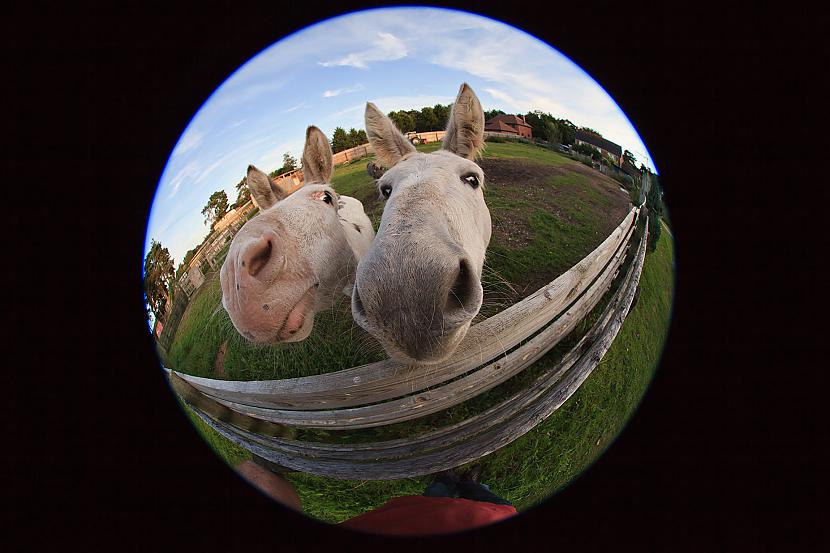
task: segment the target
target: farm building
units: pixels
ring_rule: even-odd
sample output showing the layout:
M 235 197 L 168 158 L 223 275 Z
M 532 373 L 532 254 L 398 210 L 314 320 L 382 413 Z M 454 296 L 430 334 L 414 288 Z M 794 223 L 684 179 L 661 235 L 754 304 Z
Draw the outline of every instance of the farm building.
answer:
M 305 184 L 303 169 L 297 169 L 292 171 L 273 177 L 274 183 L 287 194 L 290 194 Z
M 575 133 L 575 144 L 586 144 L 599 149 L 601 153 L 609 157 L 613 158 L 618 165 L 622 165 L 622 147 L 600 136 L 577 129 Z
M 532 129 L 530 125 L 526 123 L 524 116 L 516 115 L 508 115 L 500 114 L 486 121 L 484 131 L 489 132 L 511 134 L 529 139 L 532 138 Z
M 214 226 L 214 232 L 200 249 L 194 255 L 187 268 L 178 281 L 180 286 L 189 297 L 205 282 L 205 272 L 216 269 L 216 258 L 219 253 L 246 221 L 248 216 L 256 207 L 251 201 L 231 211 Z

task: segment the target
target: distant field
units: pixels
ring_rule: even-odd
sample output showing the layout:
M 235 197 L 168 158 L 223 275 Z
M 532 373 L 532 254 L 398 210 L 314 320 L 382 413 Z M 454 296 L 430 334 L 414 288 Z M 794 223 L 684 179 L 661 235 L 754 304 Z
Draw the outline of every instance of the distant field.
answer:
M 486 292 L 481 317 L 489 316 L 526 296 L 571 267 L 594 248 L 616 227 L 630 206 L 627 194 L 620 191 L 617 182 L 567 157 L 539 147 L 513 143 L 488 143 L 482 163 L 486 177 L 485 196 L 495 225 L 483 276 Z M 578 391 L 558 411 L 526 435 L 481 460 L 484 467 L 483 481 L 522 510 L 560 489 L 594 461 L 614 439 L 638 405 L 656 369 L 668 329 L 673 292 L 673 245 L 669 232 L 662 235 L 656 251 L 647 255 L 640 286 L 640 297 L 606 356 Z M 352 322 L 347 300 L 316 318 L 314 335 L 327 336 L 285 346 L 251 347 L 238 337 L 221 306 L 217 279 L 206 283 L 192 299 L 170 350 L 170 365 L 177 370 L 217 378 L 240 379 L 283 378 L 338 370 L 385 357 L 373 339 Z M 343 481 L 293 472 L 287 476 L 297 489 L 307 514 L 329 522 L 339 522 L 382 504 L 391 497 L 421 493 L 432 477 L 384 481 Z M 603 305 L 599 306 L 567 339 L 530 368 L 484 394 L 445 411 L 406 423 L 354 432 L 301 431 L 301 438 L 323 441 L 381 440 L 416 434 L 460 420 L 486 408 L 522 386 L 538 372 L 551 365 L 587 330 Z M 339 192 L 360 198 L 377 227 L 383 205 L 365 169 L 368 158 L 335 169 L 333 184 Z M 197 420 L 196 426 L 223 458 L 232 465 L 249 456 L 247 452 L 224 439 Z M 427 151 L 437 148 L 438 143 L 418 147 Z M 221 357 L 222 373 L 217 372 L 217 354 Z

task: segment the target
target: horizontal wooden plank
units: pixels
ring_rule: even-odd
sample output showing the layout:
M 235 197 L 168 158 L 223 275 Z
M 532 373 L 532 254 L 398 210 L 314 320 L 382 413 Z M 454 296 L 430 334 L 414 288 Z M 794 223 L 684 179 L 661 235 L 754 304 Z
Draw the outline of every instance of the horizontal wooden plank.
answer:
M 366 406 L 329 410 L 305 411 L 274 409 L 246 405 L 215 398 L 217 402 L 251 417 L 295 427 L 336 429 L 340 430 L 365 428 L 391 424 L 424 416 L 448 408 L 478 395 L 511 378 L 540 358 L 557 344 L 594 308 L 608 289 L 624 257 L 626 248 L 621 246 L 599 277 L 583 295 L 552 323 L 530 341 L 495 361 L 453 382 L 412 396 Z M 633 226 L 626 240 L 633 234 Z
M 185 403 L 209 415 L 214 419 L 229 422 L 235 426 L 248 430 L 260 435 L 286 437 L 290 437 L 295 434 L 294 430 L 283 425 L 247 416 L 217 402 L 196 389 L 176 374 L 168 372 L 168 377 L 172 388 Z
M 288 379 L 252 381 L 228 381 L 197 377 L 176 372 L 182 378 L 203 392 L 220 399 L 250 406 L 296 410 L 312 410 L 348 407 L 382 401 L 411 394 L 457 377 L 502 355 L 547 324 L 581 294 L 602 271 L 622 244 L 639 211 L 635 207 L 627 215 L 618 227 L 592 252 L 568 271 L 520 302 L 473 326 L 449 361 L 433 365 L 407 365 L 388 360 L 320 375 Z
M 638 248 L 637 254 L 618 293 L 601 318 L 575 348 L 556 366 L 537 379 L 534 385 L 484 413 L 462 422 L 413 439 L 354 445 L 314 444 L 257 436 L 201 414 L 202 418 L 224 436 L 260 456 L 292 469 L 342 479 L 383 480 L 418 476 L 448 469 L 476 459 L 510 443 L 534 427 L 561 406 L 581 385 L 611 345 L 628 312 L 638 285 L 644 259 L 647 231 Z

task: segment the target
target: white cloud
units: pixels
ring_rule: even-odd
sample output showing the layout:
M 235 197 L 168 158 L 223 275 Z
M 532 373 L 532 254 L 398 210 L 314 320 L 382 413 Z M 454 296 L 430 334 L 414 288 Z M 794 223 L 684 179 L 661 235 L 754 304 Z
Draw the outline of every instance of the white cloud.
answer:
M 249 82 L 229 81 L 225 84 L 215 93 L 215 97 L 209 102 L 205 104 L 204 110 L 208 112 L 221 112 L 233 107 L 249 103 L 260 96 L 267 93 L 275 93 L 283 88 L 286 84 L 286 80 L 274 80 L 273 74 L 263 82 L 253 83 Z
M 339 111 L 327 115 L 322 119 L 328 120 L 335 119 L 339 119 L 344 116 L 355 112 L 362 111 L 366 105 L 362 103 L 360 104 L 354 105 Z
M 376 32 L 377 39 L 372 42 L 372 47 L 359 51 L 351 53 L 341 58 L 318 63 L 324 67 L 345 66 L 349 66 L 364 69 L 369 69 L 368 62 L 385 61 L 390 61 L 400 59 L 404 57 L 409 53 L 406 45 L 403 41 L 392 34 L 387 32 Z
M 282 113 L 289 113 L 301 108 L 305 106 L 307 104 L 304 102 L 300 102 L 300 103 L 293 106 L 282 111 Z
M 322 96 L 325 98 L 334 97 L 338 96 L 342 94 L 346 94 L 366 89 L 362 84 L 358 83 L 358 84 L 354 86 L 331 90 L 327 90 L 323 92 Z
M 193 130 L 188 130 L 180 139 L 171 156 L 178 156 L 194 149 L 201 144 L 206 134 L 206 133 Z
M 197 173 L 200 167 L 197 161 L 190 161 L 174 176 L 170 179 L 169 184 L 171 191 L 167 198 L 171 198 L 177 194 L 183 182 Z

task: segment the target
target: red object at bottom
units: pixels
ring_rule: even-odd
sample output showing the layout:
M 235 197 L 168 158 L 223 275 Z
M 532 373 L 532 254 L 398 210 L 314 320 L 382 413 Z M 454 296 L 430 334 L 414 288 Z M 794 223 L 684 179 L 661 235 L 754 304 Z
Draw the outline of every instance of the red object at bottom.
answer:
M 517 514 L 516 509 L 512 506 L 458 498 L 419 496 L 405 496 L 391 499 L 379 508 L 340 523 L 341 527 L 379 534 L 398 535 L 424 535 L 456 532 L 492 523 Z

